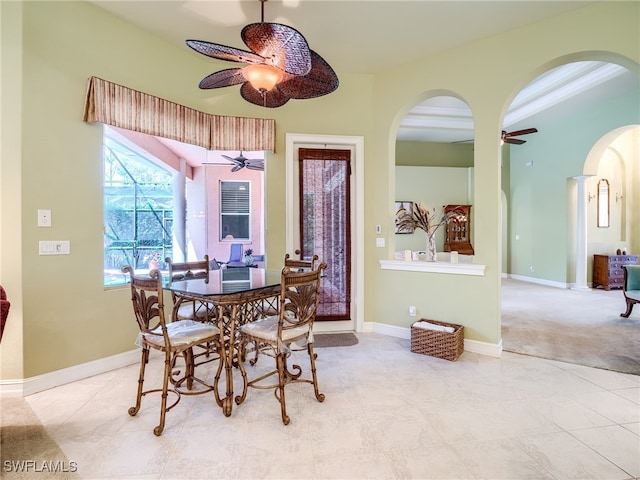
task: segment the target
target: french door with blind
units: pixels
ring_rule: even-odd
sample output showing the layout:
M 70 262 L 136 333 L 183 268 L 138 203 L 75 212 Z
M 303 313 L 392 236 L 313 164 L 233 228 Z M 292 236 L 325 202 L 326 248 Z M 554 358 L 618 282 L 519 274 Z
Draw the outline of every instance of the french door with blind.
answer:
M 322 236 L 314 234 L 314 238 L 323 238 L 323 246 L 316 251 L 321 261 L 328 263 L 327 276 L 322 279 L 321 288 L 333 296 L 322 310 L 330 312 L 326 318 L 333 321 L 319 321 L 314 324 L 314 332 L 361 331 L 365 330 L 364 313 L 364 217 L 363 213 L 364 197 L 364 137 L 354 136 L 286 133 L 286 142 L 286 252 L 292 254 L 303 248 L 301 233 L 306 222 L 305 216 L 323 227 L 328 224 L 331 228 Z M 299 155 L 300 149 L 349 151 L 350 161 L 337 160 L 342 168 L 330 175 L 323 168 L 321 181 L 307 182 L 301 177 Z M 320 219 L 308 212 L 302 216 L 301 198 L 307 197 L 307 206 L 311 205 L 311 185 L 324 196 L 330 192 L 348 191 L 348 196 L 340 199 L 332 198 L 331 202 L 339 208 L 332 208 L 338 215 L 334 218 L 326 216 L 324 210 Z M 306 176 L 313 176 L 313 180 L 320 176 L 320 171 Z M 316 233 L 315 229 L 307 228 L 307 234 Z M 340 316 L 347 317 L 347 311 L 350 318 L 343 320 L 336 320 Z M 301 190 L 300 183 L 306 186 Z M 313 206 L 321 204 L 314 201 Z M 338 307 L 340 303 L 346 304 Z
M 299 148 L 297 158 L 298 175 L 299 247 L 301 258 L 309 259 L 316 253 L 320 260 L 328 263 L 322 283 L 321 298 L 316 317 L 317 321 L 351 321 L 351 164 L 351 149 L 313 148 Z

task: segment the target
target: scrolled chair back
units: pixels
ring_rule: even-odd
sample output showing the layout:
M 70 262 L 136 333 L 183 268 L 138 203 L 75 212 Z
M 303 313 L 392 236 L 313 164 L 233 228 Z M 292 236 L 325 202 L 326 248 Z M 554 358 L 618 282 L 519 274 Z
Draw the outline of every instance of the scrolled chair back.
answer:
M 282 271 L 281 286 L 281 305 L 282 319 L 279 326 L 279 336 L 282 337 L 284 331 L 298 328 L 305 326 L 312 328 L 320 299 L 320 282 L 323 272 L 327 266 L 323 261 L 316 270 L 304 271 L 293 270 L 289 267 L 285 266 Z
M 162 276 L 159 270 L 155 269 L 150 271 L 148 276 L 142 276 L 136 275 L 132 267 L 128 265 L 122 266 L 122 272 L 129 274 L 130 281 L 131 297 L 134 313 L 141 333 L 145 335 L 166 336 L 166 324 L 164 312 L 164 306 L 162 280 Z
M 188 262 L 175 262 L 169 257 L 165 258 L 169 271 L 169 277 L 172 281 L 185 279 L 207 277 L 210 269 L 210 264 L 208 255 L 205 254 L 203 260 L 200 260 Z
M 316 254 L 313 255 L 310 260 L 298 259 L 291 258 L 291 256 L 287 253 L 284 258 L 284 266 L 288 267 L 292 270 L 297 271 L 304 271 L 306 270 L 311 271 L 316 268 L 316 264 L 319 259 L 318 255 Z

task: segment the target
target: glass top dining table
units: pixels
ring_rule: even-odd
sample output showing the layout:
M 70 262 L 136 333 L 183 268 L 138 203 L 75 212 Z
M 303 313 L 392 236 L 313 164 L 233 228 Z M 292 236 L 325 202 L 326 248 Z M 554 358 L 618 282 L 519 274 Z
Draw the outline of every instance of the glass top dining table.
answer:
M 209 271 L 208 276 L 195 276 L 190 278 L 166 279 L 162 288 L 175 294 L 172 318 L 176 319 L 176 312 L 183 302 L 196 301 L 206 305 L 209 321 L 217 322 L 224 351 L 220 355 L 225 367 L 226 395 L 222 400 L 222 409 L 225 416 L 231 416 L 233 403 L 233 370 L 237 347 L 235 333 L 237 326 L 271 315 L 278 314 L 281 279 L 281 270 L 258 268 L 224 268 Z
M 177 294 L 194 295 L 201 297 L 206 297 L 213 301 L 220 298 L 239 293 L 247 293 L 258 290 L 280 286 L 281 278 L 281 270 L 275 269 L 241 267 L 239 268 L 223 268 L 209 271 L 208 276 L 174 279 L 165 279 L 164 288 Z

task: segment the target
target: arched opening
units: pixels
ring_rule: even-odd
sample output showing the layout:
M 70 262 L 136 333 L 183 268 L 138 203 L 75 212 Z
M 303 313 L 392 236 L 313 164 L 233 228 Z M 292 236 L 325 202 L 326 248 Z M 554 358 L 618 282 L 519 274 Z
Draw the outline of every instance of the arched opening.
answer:
M 593 255 L 602 250 L 615 254 L 618 249 L 639 249 L 637 227 L 631 219 L 633 208 L 637 208 L 638 181 L 631 174 L 638 178 L 638 148 L 636 126 L 639 122 L 637 65 L 628 69 L 602 56 L 583 54 L 561 59 L 546 66 L 547 70 L 528 85 L 514 98 L 528 96 L 532 104 L 535 98 L 531 85 L 543 81 L 551 86 L 553 76 L 564 71 L 568 76 L 572 71 L 583 85 L 592 86 L 569 99 L 561 93 L 573 91 L 568 80 L 556 84 L 556 101 L 545 110 L 512 124 L 513 128 L 535 127 L 539 132 L 530 137 L 525 145 L 510 146 L 508 188 L 503 188 L 509 213 L 504 220 L 503 228 L 507 233 L 505 274 L 511 279 L 555 288 L 553 295 L 568 292 L 569 287 L 592 283 Z M 502 297 L 502 332 L 504 349 L 592 366 L 615 369 L 615 360 L 609 365 L 601 363 L 589 352 L 568 354 L 566 349 L 551 346 L 552 341 L 571 342 L 570 338 L 541 331 L 551 323 L 569 325 L 581 316 L 585 324 L 589 324 L 584 314 L 591 315 L 591 311 L 579 313 L 571 309 L 581 307 L 570 300 L 551 309 L 539 296 L 534 304 L 530 303 L 531 291 L 526 294 L 506 287 L 503 280 Z M 598 182 L 605 178 L 609 185 L 609 227 L 597 226 L 598 201 L 597 196 Z M 519 324 L 512 310 L 527 311 L 526 317 L 537 317 L 540 332 L 524 331 L 526 320 L 521 314 L 523 336 L 517 338 L 513 335 Z M 609 307 L 613 322 L 619 314 L 615 302 Z M 603 294 L 586 287 L 584 294 Z
M 402 206 L 411 206 L 418 203 L 427 208 L 435 224 L 440 220 L 446 205 L 473 206 L 473 186 L 474 152 L 473 146 L 474 126 L 470 106 L 452 92 L 431 92 L 427 98 L 413 106 L 401 121 L 397 132 L 395 158 L 395 212 Z M 395 252 L 413 251 L 417 259 L 421 259 L 427 248 L 426 233 L 419 230 L 396 229 Z M 440 252 L 439 259 L 446 256 L 446 225 L 435 230 L 436 250 Z M 473 244 L 473 222 L 470 222 L 469 243 Z

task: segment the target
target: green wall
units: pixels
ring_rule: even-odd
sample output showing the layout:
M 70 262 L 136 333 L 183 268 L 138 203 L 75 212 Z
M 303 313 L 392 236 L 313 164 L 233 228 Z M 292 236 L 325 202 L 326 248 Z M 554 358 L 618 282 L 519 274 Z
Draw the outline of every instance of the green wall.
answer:
M 285 132 L 364 136 L 364 230 L 358 246 L 364 253 L 364 317 L 367 330 L 376 324 L 407 327 L 406 305 L 417 305 L 420 312 L 433 318 L 464 324 L 467 339 L 494 345 L 500 344 L 500 198 L 501 178 L 499 136 L 504 112 L 519 89 L 543 71 L 570 60 L 599 59 L 619 62 L 635 70 L 640 59 L 638 31 L 639 6 L 637 2 L 602 2 L 535 24 L 469 44 L 372 76 L 339 74 L 341 85 L 335 93 L 315 100 L 293 101 L 281 108 L 267 111 L 241 100 L 235 88 L 214 92 L 197 90 L 197 82 L 220 66 L 185 48 L 177 48 L 108 14 L 88 2 L 0 2 L 2 82 L 0 169 L 0 280 L 13 300 L 10 322 L 0 347 L 0 380 L 25 379 L 132 350 L 136 332 L 126 289 L 105 290 L 102 285 L 101 126 L 81 122 L 87 79 L 93 75 L 214 114 L 276 118 L 277 130 L 276 154 L 267 155 L 267 256 L 281 259 L 285 248 Z M 471 105 L 476 129 L 474 151 L 474 242 L 477 263 L 486 264 L 486 276 L 480 277 L 380 270 L 379 260 L 393 258 L 393 233 L 387 235 L 387 248 L 375 248 L 375 225 L 383 225 L 383 232 L 393 232 L 393 203 L 395 199 L 396 131 L 402 117 L 418 101 L 451 91 Z M 38 240 L 71 240 L 71 255 L 46 257 L 37 255 Z M 52 209 L 52 228 L 43 229 L 36 227 L 36 211 L 41 208 Z
M 396 144 L 396 165 L 409 166 L 436 166 L 459 167 L 473 167 L 473 144 L 454 144 L 430 142 L 398 141 Z

